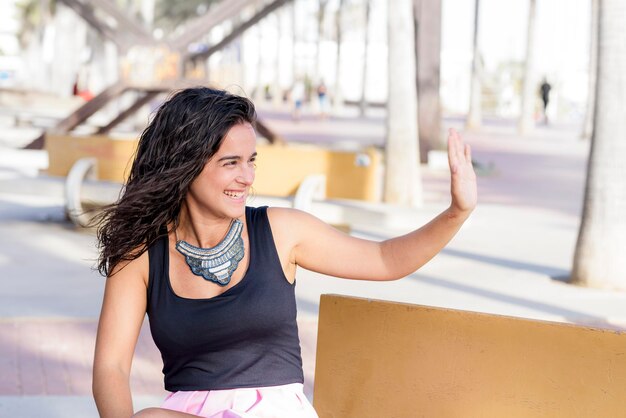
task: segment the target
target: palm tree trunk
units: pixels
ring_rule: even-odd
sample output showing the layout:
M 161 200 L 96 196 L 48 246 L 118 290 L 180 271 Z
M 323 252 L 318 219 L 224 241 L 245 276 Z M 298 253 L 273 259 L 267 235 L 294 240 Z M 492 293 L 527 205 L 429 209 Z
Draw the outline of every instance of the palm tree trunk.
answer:
M 475 0 L 474 28 L 473 41 L 473 53 L 471 79 L 471 85 L 470 104 L 466 126 L 469 129 L 478 129 L 481 127 L 482 119 L 482 105 L 481 101 L 482 95 L 482 86 L 481 81 L 482 69 L 479 42 L 479 22 L 480 0 Z
M 623 25 L 626 20 L 626 3 L 622 0 L 601 0 L 599 11 L 598 70 L 596 104 L 591 150 L 589 160 L 583 214 L 573 263 L 572 282 L 589 286 L 620 289 L 626 290 L 626 258 L 623 253 L 626 246 L 626 190 L 624 170 L 624 161 L 626 161 L 626 141 L 621 137 L 626 128 L 626 32 Z
M 522 101 L 521 112 L 518 125 L 519 132 L 522 134 L 528 134 L 534 127 L 534 117 L 536 98 L 536 89 L 534 73 L 534 49 L 535 27 L 536 0 L 530 0 L 529 6 L 526 55 L 522 93 Z
M 283 52 L 282 43 L 283 29 L 282 31 L 284 10 L 277 10 L 274 14 L 277 30 L 277 50 L 274 63 L 275 65 L 273 86 L 272 93 L 272 102 L 274 107 L 279 107 L 282 102 L 282 88 L 281 84 L 282 78 L 281 67 Z
M 253 98 L 255 102 L 259 102 L 264 99 L 264 90 L 262 74 L 263 74 L 264 61 L 263 52 L 264 31 L 263 27 L 265 23 L 263 20 L 256 25 L 257 35 L 257 60 L 255 64 L 256 68 L 256 76 L 254 92 Z
M 81 66 L 80 59 L 75 52 L 83 49 L 86 44 L 87 26 L 82 20 L 74 11 L 67 7 L 60 7 L 57 4 L 57 8 L 53 23 L 55 28 L 54 45 L 54 59 L 50 73 L 51 77 L 50 81 L 51 91 L 62 96 L 71 96 L 77 74 L 80 72 Z
M 441 135 L 440 73 L 441 61 L 441 0 L 413 0 L 416 26 L 417 30 L 416 36 L 417 54 L 417 90 L 419 107 L 418 112 L 419 143 L 421 162 L 426 164 L 429 151 L 435 149 L 446 149 L 446 144 Z
M 155 10 L 156 0 L 141 0 L 140 6 L 140 10 L 143 23 L 145 28 L 151 32 L 154 24 Z
M 291 18 L 292 40 L 292 77 L 292 88 L 295 83 L 298 76 L 297 59 L 296 52 L 297 54 L 298 44 L 297 19 L 297 10 L 296 8 L 297 4 L 297 0 L 292 0 L 291 11 L 292 15 Z
M 344 0 L 340 0 L 336 14 L 336 45 L 337 43 L 336 56 L 335 79 L 333 95 L 333 111 L 337 114 L 341 113 L 343 102 L 343 97 L 341 85 L 342 65 L 341 61 L 342 39 L 342 13 L 345 1 Z
M 359 113 L 361 117 L 365 116 L 367 107 L 367 99 L 366 95 L 367 87 L 368 60 L 369 40 L 370 13 L 371 5 L 371 0 L 364 0 L 364 10 L 365 14 L 364 19 L 364 50 L 362 72 L 361 97 L 359 103 Z
M 590 47 L 589 77 L 588 80 L 588 93 L 584 124 L 581 138 L 586 139 L 591 137 L 593 128 L 593 116 L 595 108 L 597 69 L 598 15 L 599 0 L 591 0 L 591 18 Z
M 417 97 L 415 85 L 416 75 L 414 26 L 412 8 L 412 0 L 388 0 L 388 89 L 387 112 L 387 133 L 385 154 L 386 168 L 384 199 L 387 203 L 415 206 L 422 205 L 422 189 L 419 168 L 419 160 L 417 110 Z
M 317 18 L 317 28 L 318 30 L 316 43 L 315 76 L 315 82 L 318 84 L 322 77 L 321 49 L 321 44 L 323 37 L 323 26 L 325 18 L 326 5 L 329 0 L 319 0 L 319 8 Z

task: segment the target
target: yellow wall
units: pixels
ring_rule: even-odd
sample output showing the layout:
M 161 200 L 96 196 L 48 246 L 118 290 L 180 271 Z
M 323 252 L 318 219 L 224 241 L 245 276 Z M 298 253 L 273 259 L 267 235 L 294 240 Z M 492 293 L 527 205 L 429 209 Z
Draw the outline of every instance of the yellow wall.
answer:
M 258 145 L 257 150 L 259 155 L 254 190 L 258 195 L 283 196 L 293 195 L 304 178 L 311 174 L 327 174 L 327 198 L 342 198 L 378 201 L 377 182 L 377 172 L 380 168 L 381 157 L 379 152 L 374 149 L 369 149 L 363 152 L 369 160 L 369 165 L 360 166 L 355 163 L 360 153 L 331 151 L 319 147 L 296 145 L 282 146 L 278 145 Z M 72 166 L 79 158 L 94 157 L 98 158 L 97 179 L 122 182 L 130 169 L 130 160 L 135 150 L 137 141 L 132 139 L 114 139 L 104 136 L 79 137 L 46 135 L 46 147 L 49 154 L 49 165 L 48 174 L 58 176 L 66 176 Z
M 562 324 L 389 302 L 325 295 L 321 299 L 315 379 L 314 405 L 321 418 L 415 417 L 458 418 L 601 417 L 626 417 L 626 334 L 617 332 Z

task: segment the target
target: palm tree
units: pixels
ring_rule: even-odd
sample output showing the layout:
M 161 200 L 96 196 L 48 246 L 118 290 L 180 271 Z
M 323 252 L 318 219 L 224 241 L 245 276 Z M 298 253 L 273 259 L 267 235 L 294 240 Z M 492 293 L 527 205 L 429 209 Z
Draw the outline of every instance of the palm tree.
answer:
M 388 89 L 387 112 L 387 131 L 385 155 L 386 168 L 384 200 L 388 203 L 416 206 L 422 205 L 422 192 L 419 168 L 419 160 L 417 110 L 417 95 L 415 85 L 416 75 L 414 26 L 412 8 L 412 0 L 388 0 Z
M 481 78 L 482 72 L 479 44 L 479 22 L 480 0 L 475 0 L 474 23 L 473 46 L 473 53 L 471 77 L 471 84 L 470 105 L 466 123 L 466 127 L 470 129 L 476 129 L 480 128 L 482 120 L 481 102 L 482 92 Z
M 522 93 L 522 103 L 521 112 L 518 124 L 518 129 L 521 134 L 529 133 L 534 128 L 534 116 L 536 97 L 536 89 L 534 75 L 534 48 L 535 28 L 536 0 L 529 0 L 529 6 L 526 55 Z
M 322 68 L 321 55 L 321 44 L 324 37 L 324 25 L 326 14 L 326 7 L 329 0 L 320 0 L 318 1 L 317 26 L 316 53 L 315 64 L 316 62 L 315 73 L 316 83 L 322 78 L 322 73 L 321 66 Z
M 595 95 L 597 72 L 597 49 L 598 27 L 598 14 L 599 0 L 591 0 L 591 10 L 590 55 L 588 85 L 588 95 L 585 115 L 585 119 L 581 136 L 584 139 L 590 138 L 592 134 L 593 124 L 593 117 L 595 106 Z
M 626 141 L 621 137 L 626 127 L 626 31 L 623 26 L 626 19 L 626 3 L 622 0 L 601 0 L 599 10 L 598 55 L 598 69 L 595 118 L 589 160 L 582 219 L 574 258 L 571 282 L 588 286 L 622 289 L 626 291 L 626 258 L 623 251 L 626 246 L 626 218 L 623 213 L 626 206 L 626 189 L 624 171 L 624 162 L 626 158 Z
M 359 113 L 361 117 L 365 116 L 367 105 L 366 91 L 367 87 L 368 58 L 369 42 L 370 11 L 371 9 L 371 0 L 364 0 L 364 53 L 362 71 L 361 92 L 361 96 L 359 104 Z
M 426 164 L 429 151 L 433 149 L 437 150 L 446 148 L 446 143 L 442 141 L 441 128 L 440 80 L 441 56 L 441 26 L 442 0 L 413 0 L 416 28 L 417 90 L 419 106 L 418 113 L 419 142 L 421 162 Z
M 282 58 L 284 54 L 284 49 L 282 46 L 283 29 L 285 17 L 287 10 L 283 8 L 274 13 L 274 16 L 277 29 L 277 50 L 275 60 L 274 79 L 273 84 L 274 84 L 272 100 L 274 106 L 277 107 L 281 105 L 283 96 L 282 75 Z
M 333 106 L 334 113 L 340 113 L 343 105 L 343 97 L 341 85 L 342 63 L 341 59 L 342 41 L 342 36 L 343 28 L 342 21 L 344 5 L 345 0 L 339 0 L 339 4 L 335 15 L 336 35 L 336 43 L 337 47 L 336 52 L 335 81 L 334 85 Z

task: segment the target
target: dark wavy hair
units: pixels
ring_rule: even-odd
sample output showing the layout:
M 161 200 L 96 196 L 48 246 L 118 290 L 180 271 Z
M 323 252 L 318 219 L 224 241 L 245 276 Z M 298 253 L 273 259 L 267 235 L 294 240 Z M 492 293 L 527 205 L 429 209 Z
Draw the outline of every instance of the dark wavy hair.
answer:
M 141 135 L 129 176 L 124 186 L 123 193 L 117 202 L 104 208 L 95 221 L 98 226 L 97 238 L 100 251 L 98 270 L 104 276 L 109 276 L 120 262 L 135 259 L 147 250 L 165 231 L 161 228 L 177 219 L 182 203 L 192 182 L 200 173 L 208 161 L 218 150 L 230 128 L 238 124 L 248 122 L 254 125 L 256 118 L 254 104 L 246 98 L 225 91 L 202 87 L 179 90 L 162 104 L 147 127 Z

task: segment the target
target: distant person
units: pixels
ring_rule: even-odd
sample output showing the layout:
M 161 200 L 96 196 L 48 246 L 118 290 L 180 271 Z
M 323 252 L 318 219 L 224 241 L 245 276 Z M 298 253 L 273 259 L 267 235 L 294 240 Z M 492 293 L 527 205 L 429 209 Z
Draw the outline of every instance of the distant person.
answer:
M 323 80 L 322 79 L 317 88 L 317 92 L 320 115 L 323 119 L 328 115 L 327 107 L 328 105 L 327 88 Z
M 264 87 L 264 98 L 267 102 L 268 101 L 272 100 L 272 95 L 271 88 L 269 84 L 266 84 Z
M 549 101 L 550 91 L 552 87 L 551 86 L 546 79 L 547 78 L 544 78 L 540 87 L 540 93 L 543 104 L 543 111 L 544 121 L 547 125 L 548 123 L 547 108 Z
M 80 86 L 79 81 L 79 77 L 77 76 L 73 85 L 72 90 L 72 95 L 75 96 L 81 97 L 83 100 L 88 101 L 92 100 L 94 97 L 93 93 L 88 89 L 81 89 Z
M 75 79 L 75 81 L 73 84 L 72 91 L 72 95 L 75 96 L 79 96 L 80 92 L 79 87 L 79 78 L 78 75 Z
M 98 326 L 93 371 L 93 394 L 101 418 L 158 417 L 317 418 L 315 411 L 303 393 L 304 379 L 296 318 L 295 282 L 298 267 L 335 277 L 374 281 L 390 281 L 410 275 L 436 255 L 453 237 L 472 213 L 477 201 L 476 180 L 469 147 L 453 129 L 448 137 L 448 158 L 451 175 L 451 198 L 449 206 L 427 224 L 405 235 L 379 242 L 357 238 L 340 232 L 310 214 L 290 208 L 272 207 L 253 208 L 245 205 L 254 184 L 257 157 L 256 112 L 252 101 L 225 91 L 201 87 L 180 90 L 164 103 L 141 135 L 121 199 L 103 210 L 98 231 L 100 253 L 98 269 L 106 278 L 104 297 Z M 147 408 L 134 415 L 129 378 L 135 346 L 146 313 L 154 341 L 162 354 L 165 389 L 170 392 L 160 408 Z
M 302 115 L 302 109 L 304 104 L 305 94 L 305 86 L 302 80 L 298 79 L 294 84 L 292 88 L 291 94 L 291 98 L 293 102 L 293 111 L 292 116 L 293 120 L 299 121 Z

